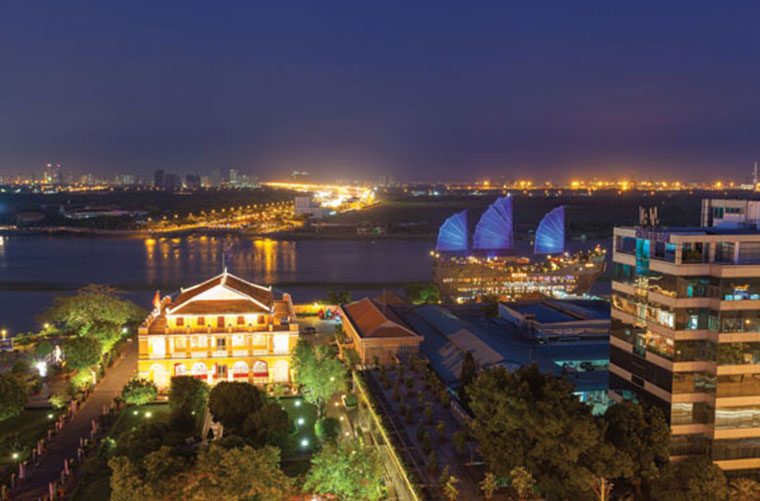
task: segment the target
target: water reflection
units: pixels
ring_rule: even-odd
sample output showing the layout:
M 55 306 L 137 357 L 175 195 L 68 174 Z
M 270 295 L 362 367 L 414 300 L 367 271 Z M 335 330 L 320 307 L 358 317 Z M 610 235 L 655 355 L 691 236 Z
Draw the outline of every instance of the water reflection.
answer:
M 150 284 L 167 284 L 178 280 L 187 281 L 185 277 L 212 276 L 220 272 L 225 265 L 232 272 L 263 284 L 269 284 L 284 276 L 295 276 L 297 268 L 296 249 L 297 243 L 292 241 L 280 241 L 262 238 L 250 240 L 232 236 L 223 237 L 201 236 L 182 239 L 150 238 L 144 240 L 146 281 Z

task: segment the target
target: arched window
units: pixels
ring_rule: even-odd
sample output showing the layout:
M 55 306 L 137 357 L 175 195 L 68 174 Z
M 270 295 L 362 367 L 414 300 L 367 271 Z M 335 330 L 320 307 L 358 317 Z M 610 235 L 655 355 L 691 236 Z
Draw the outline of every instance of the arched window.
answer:
M 207 374 L 208 370 L 207 366 L 203 363 L 202 362 L 198 362 L 193 365 L 192 370 L 192 375 L 196 376 L 197 375 L 205 375 Z
M 179 363 L 174 365 L 174 375 L 177 376 L 181 376 L 186 375 L 187 371 L 186 367 L 183 363 Z
M 253 373 L 254 377 L 268 377 L 268 367 L 266 362 L 262 361 L 256 361 L 253 366 Z
M 233 377 L 237 378 L 242 377 L 247 378 L 249 371 L 249 367 L 247 363 L 242 361 L 238 361 L 233 365 L 232 370 Z

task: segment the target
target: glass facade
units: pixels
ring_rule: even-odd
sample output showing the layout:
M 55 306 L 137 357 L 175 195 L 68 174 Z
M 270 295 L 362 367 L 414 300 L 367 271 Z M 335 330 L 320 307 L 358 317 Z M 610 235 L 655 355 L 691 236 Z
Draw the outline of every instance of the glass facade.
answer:
M 760 405 L 753 400 L 719 400 L 740 397 L 760 397 L 760 370 L 755 374 L 716 375 L 717 366 L 760 366 L 760 337 L 745 336 L 757 342 L 714 342 L 705 338 L 727 341 L 732 333 L 760 333 L 760 309 L 749 301 L 760 301 L 760 276 L 741 277 L 743 269 L 735 269 L 695 266 L 704 263 L 731 265 L 760 265 L 760 242 L 753 242 L 739 234 L 708 238 L 711 242 L 670 243 L 667 231 L 637 229 L 637 234 L 652 238 L 634 238 L 616 234 L 615 250 L 635 257 L 635 265 L 628 256 L 629 264 L 614 262 L 612 270 L 613 282 L 630 287 L 624 293 L 613 285 L 612 309 L 627 315 L 624 320 L 612 318 L 610 336 L 628 343 L 626 347 L 611 344 L 609 389 L 621 396 L 656 404 L 665 410 L 671 426 L 706 425 L 708 430 L 737 430 L 760 428 Z M 714 460 L 760 459 L 760 437 L 712 440 L 712 431 L 695 434 L 676 434 L 671 436 L 671 456 L 710 454 Z M 653 355 L 674 363 L 691 362 L 707 362 L 684 367 L 667 364 Z M 744 274 L 760 275 L 749 266 Z M 752 432 L 734 432 L 731 436 L 755 434 Z M 660 270 L 675 270 L 670 273 L 652 270 L 651 265 Z M 714 301 L 679 301 L 706 298 Z M 752 367 L 742 367 L 741 372 L 753 371 Z M 687 238 L 699 238 L 691 232 Z M 734 372 L 739 369 L 719 369 Z

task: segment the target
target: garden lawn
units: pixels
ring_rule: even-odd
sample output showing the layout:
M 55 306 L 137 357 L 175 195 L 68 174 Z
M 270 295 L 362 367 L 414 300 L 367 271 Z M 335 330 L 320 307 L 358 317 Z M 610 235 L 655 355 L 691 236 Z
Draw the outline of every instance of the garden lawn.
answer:
M 33 409 L 24 409 L 21 414 L 13 418 L 0 422 L 0 443 L 8 436 L 17 433 L 24 444 L 27 444 L 26 450 L 19 451 L 19 459 L 23 460 L 30 455 L 32 449 L 36 444 L 37 440 L 46 436 L 48 428 L 52 426 L 54 421 L 62 411 L 52 409 L 38 408 Z M 5 465 L 18 462 L 7 453 L 12 451 L 0 451 L 0 465 Z
M 167 422 L 170 411 L 169 403 L 153 403 L 140 406 L 127 406 L 121 412 L 109 435 L 116 440 L 122 432 L 137 427 L 144 423 L 149 421 L 156 422 Z
M 319 444 L 314 431 L 314 426 L 317 419 L 317 407 L 309 403 L 301 397 L 281 397 L 280 402 L 281 406 L 285 409 L 294 425 L 294 434 L 299 453 L 313 453 L 318 449 Z M 303 440 L 307 440 L 307 446 L 302 445 Z M 299 419 L 303 419 L 303 424 L 299 425 Z

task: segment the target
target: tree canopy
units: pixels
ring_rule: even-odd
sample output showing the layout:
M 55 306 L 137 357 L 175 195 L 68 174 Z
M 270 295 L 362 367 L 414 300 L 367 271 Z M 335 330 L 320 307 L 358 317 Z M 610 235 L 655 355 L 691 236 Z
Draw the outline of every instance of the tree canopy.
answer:
M 407 285 L 404 289 L 404 291 L 409 301 L 416 305 L 431 303 L 440 303 L 441 301 L 440 292 L 434 283 L 425 282 L 427 283 L 415 283 Z
M 154 400 L 158 394 L 158 390 L 155 384 L 151 381 L 144 379 L 132 379 L 122 388 L 122 396 L 125 402 L 135 405 L 144 405 Z
M 476 379 L 479 367 L 471 351 L 467 351 L 463 359 L 460 373 L 458 393 L 459 399 L 462 404 L 469 408 L 469 398 L 465 389 Z
M 294 369 L 296 382 L 303 386 L 303 396 L 309 402 L 317 405 L 321 416 L 321 414 L 327 401 L 336 393 L 345 392 L 347 388 L 347 370 L 329 347 L 321 345 L 315 348 L 307 341 L 301 337 L 298 342 L 294 351 L 292 364 Z
M 649 498 L 653 484 L 659 477 L 662 468 L 668 464 L 670 443 L 670 431 L 662 411 L 654 406 L 646 407 L 628 400 L 612 405 L 606 412 L 603 419 L 606 426 L 604 439 L 618 450 L 618 454 L 626 455 L 632 466 L 630 473 L 624 480 L 631 487 L 637 499 Z M 615 488 L 618 492 L 624 487 L 620 481 L 615 481 Z
M 664 469 L 656 488 L 652 492 L 652 499 L 656 500 L 669 501 L 721 501 L 729 499 L 729 488 L 723 471 L 706 456 L 697 455 L 688 457 L 680 461 L 669 463 Z
M 384 499 L 387 495 L 382 465 L 374 448 L 366 447 L 357 439 L 327 442 L 323 447 L 312 459 L 312 465 L 307 474 L 304 488 L 305 492 L 320 494 L 331 494 L 342 500 L 377 500 Z
M 63 350 L 67 364 L 75 369 L 84 369 L 95 365 L 100 362 L 102 354 L 102 345 L 100 341 L 93 337 L 83 336 L 68 338 L 63 345 Z
M 52 306 L 42 315 L 41 319 L 61 326 L 83 336 L 89 335 L 95 337 L 108 346 L 122 335 L 122 328 L 127 324 L 141 321 L 145 316 L 145 311 L 140 308 L 132 302 L 122 298 L 122 292 L 114 288 L 96 284 L 89 284 L 72 295 L 57 296 Z
M 204 382 L 190 376 L 178 376 L 171 378 L 169 400 L 170 410 L 170 422 L 173 428 L 183 431 L 189 431 L 193 429 L 197 420 L 196 417 L 204 413 L 209 391 L 208 385 Z
M 223 501 L 236 501 L 242 499 L 264 499 L 269 500 L 284 499 L 291 491 L 291 481 L 280 469 L 280 454 L 277 448 L 267 446 L 257 449 L 247 446 L 239 448 L 227 448 L 212 444 L 207 448 L 200 451 L 195 468 L 190 472 L 185 492 L 190 494 L 190 499 L 204 500 L 213 499 Z
M 208 407 L 215 421 L 219 422 L 228 430 L 238 434 L 243 433 L 243 424 L 248 416 L 261 408 L 263 401 L 260 391 L 254 386 L 246 382 L 234 381 L 222 381 L 213 387 L 209 395 Z
M 472 432 L 479 442 L 479 448 L 491 471 L 498 476 L 505 477 L 516 467 L 522 466 L 534 476 L 542 494 L 548 498 L 581 498 L 589 494 L 594 476 L 601 474 L 607 477 L 617 477 L 624 465 L 619 464 L 613 448 L 602 441 L 602 431 L 592 415 L 590 408 L 573 394 L 573 386 L 564 379 L 542 373 L 535 364 L 512 372 L 501 366 L 480 372 L 477 379 L 466 389 L 474 415 Z
M 0 373 L 0 422 L 20 414 L 27 402 L 27 391 L 25 383 L 18 376 L 8 373 Z
M 243 426 L 243 434 L 254 446 L 259 447 L 265 445 L 282 446 L 285 442 L 290 432 L 292 424 L 288 413 L 276 402 L 266 402 L 258 409 L 249 415 L 245 420 Z

